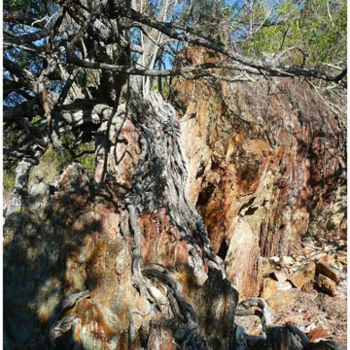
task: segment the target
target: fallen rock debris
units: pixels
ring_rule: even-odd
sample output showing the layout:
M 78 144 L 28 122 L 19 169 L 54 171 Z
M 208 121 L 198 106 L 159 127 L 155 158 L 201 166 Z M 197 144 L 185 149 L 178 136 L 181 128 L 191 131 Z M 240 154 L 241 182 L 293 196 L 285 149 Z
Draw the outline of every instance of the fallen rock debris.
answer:
M 260 298 L 254 298 L 243 300 L 238 307 L 236 321 L 240 326 L 238 332 L 247 345 L 246 349 L 250 349 L 249 345 L 264 348 L 262 344 L 266 344 L 269 334 L 279 332 L 281 341 L 285 338 L 290 338 L 289 342 L 295 342 L 295 349 L 320 350 L 336 350 L 345 349 L 346 335 L 346 302 L 347 298 L 346 282 L 347 258 L 346 245 L 339 247 L 334 246 L 320 247 L 307 245 L 289 256 L 263 258 L 259 263 L 260 268 L 259 273 L 261 280 Z M 291 327 L 295 327 L 307 337 L 307 342 L 298 335 L 297 341 Z M 254 306 L 253 310 L 247 311 L 248 306 Z M 266 319 L 270 322 L 266 327 Z M 270 329 L 276 329 L 272 333 Z

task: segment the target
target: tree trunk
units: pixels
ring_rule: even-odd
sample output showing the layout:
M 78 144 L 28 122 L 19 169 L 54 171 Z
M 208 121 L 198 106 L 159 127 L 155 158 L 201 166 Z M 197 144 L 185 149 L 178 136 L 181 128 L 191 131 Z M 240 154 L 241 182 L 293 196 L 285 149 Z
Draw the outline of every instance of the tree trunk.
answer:
M 29 160 L 24 159 L 18 164 L 16 168 L 15 183 L 14 189 L 11 194 L 8 202 L 6 208 L 5 216 L 9 216 L 21 211 L 25 194 L 27 189 L 28 179 L 30 170 L 33 164 Z
M 178 94 L 171 101 L 186 112 L 180 116 L 181 133 L 174 108 L 157 93 L 149 92 L 146 98 L 135 91 L 122 95 L 117 108 L 108 107 L 109 118 L 101 124 L 97 141 L 97 162 L 94 181 L 90 179 L 79 164 L 71 164 L 52 185 L 38 183 L 33 185 L 16 210 L 8 211 L 4 235 L 4 301 L 5 321 L 4 336 L 6 349 L 177 349 L 267 349 L 270 345 L 279 350 L 292 343 L 294 349 L 303 349 L 306 339 L 293 327 L 266 328 L 262 337 L 248 337 L 243 328 L 234 324 L 238 293 L 233 284 L 245 296 L 257 295 L 259 280 L 256 262 L 260 256 L 289 253 L 291 241 L 297 244 L 306 232 L 312 234 L 313 227 L 321 227 L 313 216 L 319 210 L 327 214 L 343 198 L 338 193 L 344 186 L 342 173 L 344 149 L 341 119 L 330 119 L 323 107 L 312 107 L 313 118 L 308 117 L 308 109 L 298 100 L 299 108 L 289 106 L 287 101 L 296 101 L 299 91 L 312 95 L 305 87 L 287 80 L 277 83 L 277 87 L 286 91 L 286 96 L 263 94 L 264 84 L 259 87 L 228 86 L 223 84 L 214 91 L 206 85 L 175 80 L 172 90 Z M 327 156 L 320 140 L 321 125 L 328 136 L 327 141 L 333 150 L 339 144 L 335 159 L 324 162 Z M 24 166 L 16 181 L 26 190 L 28 169 Z M 250 108 L 256 113 L 255 120 L 237 112 Z M 292 135 L 284 128 L 287 123 L 294 123 L 298 131 Z M 329 216 L 337 229 L 341 228 L 343 218 Z M 323 182 L 316 170 L 325 165 Z M 327 116 L 327 129 L 321 122 L 323 114 Z M 312 187 L 300 186 L 308 181 L 316 182 Z M 250 94 L 260 95 L 259 103 L 254 101 Z M 274 112 L 267 117 L 265 103 Z M 280 113 L 286 113 L 284 123 L 280 123 Z M 287 226 L 298 216 L 298 225 Z M 266 124 L 256 123 L 265 117 Z M 335 194 L 324 198 L 323 193 Z M 195 98 L 199 92 L 204 99 Z
M 295 326 L 275 327 L 268 323 L 269 308 L 266 302 L 256 298 L 238 306 L 238 296 L 257 296 L 260 290 L 259 267 L 260 258 L 289 253 L 302 237 L 319 228 L 315 213 L 337 213 L 326 226 L 341 231 L 345 221 L 341 198 L 345 183 L 345 136 L 341 108 L 333 113 L 335 121 L 323 124 L 324 110 L 309 108 L 308 103 L 318 105 L 321 100 L 334 109 L 331 99 L 315 98 L 305 86 L 296 88 L 292 97 L 280 94 L 283 89 L 295 87 L 289 78 L 301 76 L 335 82 L 344 77 L 345 71 L 335 76 L 309 69 L 277 66 L 273 62 L 248 58 L 204 33 L 192 15 L 192 3 L 182 21 L 187 5 L 171 0 L 157 2 L 125 0 L 82 1 L 77 2 L 49 1 L 42 10 L 47 16 L 36 20 L 23 32 L 8 22 L 7 49 L 18 48 L 17 53 L 6 60 L 8 94 L 14 92 L 29 102 L 7 109 L 6 130 L 19 132 L 19 144 L 7 149 L 9 159 L 18 161 L 15 190 L 7 206 L 4 240 L 4 340 L 6 349 L 262 349 L 303 349 L 308 340 Z M 93 180 L 79 163 L 71 163 L 51 185 L 41 181 L 28 185 L 31 167 L 50 145 L 61 148 L 67 135 L 75 141 L 68 141 L 72 157 L 80 157 L 74 151 L 85 143 L 95 141 L 96 165 Z M 262 336 L 250 337 L 244 328 L 235 324 L 236 309 L 249 304 L 262 309 L 264 327 Z M 184 84 L 181 79 L 173 79 L 171 106 L 153 89 L 153 79 L 169 76 L 188 77 Z M 217 81 L 251 80 L 262 75 L 266 78 L 252 93 Z M 24 58 L 24 69 L 14 61 L 23 50 L 41 57 L 44 69 L 31 68 L 34 58 Z M 171 55 L 177 60 L 170 69 L 155 69 L 156 61 Z M 285 86 L 277 84 L 271 91 L 266 76 L 287 77 Z M 320 148 L 323 131 L 331 140 Z M 337 205 L 323 206 L 333 194 Z M 183 47 L 192 46 L 179 53 L 173 44 Z M 218 4 L 216 17 L 222 22 Z M 229 99 L 230 95 L 237 99 L 237 106 Z M 260 94 L 267 84 L 268 94 Z M 174 105 L 183 112 L 176 115 Z
M 5 271 L 5 343 L 7 349 L 22 348 L 145 349 L 170 349 L 190 347 L 194 349 L 233 349 L 235 341 L 234 317 L 238 294 L 225 277 L 222 262 L 213 252 L 202 219 L 188 198 L 186 161 L 181 147 L 179 131 L 174 109 L 163 101 L 160 95 L 151 92 L 147 101 L 134 93 L 127 102 L 119 105 L 116 113 L 106 125 L 110 145 L 102 155 L 105 160 L 97 166 L 95 178 L 101 182 L 96 185 L 90 181 L 81 166 L 73 164 L 61 175 L 52 193 L 41 194 L 49 197 L 47 201 L 37 197 L 28 197 L 26 208 L 20 213 L 21 219 L 6 228 L 13 238 L 7 242 L 4 259 Z M 36 201 L 47 204 L 38 208 Z

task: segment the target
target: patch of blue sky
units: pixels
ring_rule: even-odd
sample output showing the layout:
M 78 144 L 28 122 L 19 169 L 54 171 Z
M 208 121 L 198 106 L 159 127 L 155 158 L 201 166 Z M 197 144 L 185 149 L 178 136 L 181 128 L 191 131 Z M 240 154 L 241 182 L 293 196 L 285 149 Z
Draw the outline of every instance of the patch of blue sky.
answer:
M 11 77 L 11 73 L 4 68 L 3 71 L 3 76 L 4 78 L 12 80 Z
M 45 46 L 45 42 L 46 40 L 47 39 L 43 38 L 35 41 L 33 41 L 33 45 L 35 45 L 37 47 L 43 47 Z
M 31 34 L 40 31 L 40 29 L 38 28 L 36 28 L 26 24 L 22 24 L 16 24 L 12 26 L 11 25 L 11 30 L 16 34 L 20 34 L 24 35 L 27 34 Z
M 17 59 L 15 54 L 18 49 L 14 48 L 12 48 L 3 52 L 3 57 L 8 60 L 12 62 L 16 63 Z
M 62 81 L 50 81 L 49 86 L 49 90 L 55 92 L 56 94 L 60 94 L 61 93 L 66 82 Z
M 42 59 L 39 59 L 31 61 L 28 67 L 28 69 L 33 75 L 38 74 L 42 71 L 43 67 L 43 61 Z
M 132 45 L 133 44 L 140 45 L 140 40 L 141 30 L 138 28 L 131 28 L 131 29 L 129 33 Z
M 17 106 L 18 104 L 27 103 L 25 102 L 29 101 L 20 94 L 16 92 L 11 92 L 3 101 L 3 107 L 8 108 L 13 108 Z

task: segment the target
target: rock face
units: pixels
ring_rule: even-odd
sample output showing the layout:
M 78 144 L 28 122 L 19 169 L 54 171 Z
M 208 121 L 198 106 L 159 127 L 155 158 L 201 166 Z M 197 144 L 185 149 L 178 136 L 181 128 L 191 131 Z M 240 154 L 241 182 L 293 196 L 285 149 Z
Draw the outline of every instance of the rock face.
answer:
M 294 248 L 299 246 L 302 238 L 306 236 L 314 236 L 320 238 L 345 238 L 346 226 L 345 212 L 346 200 L 345 147 L 346 143 L 345 112 L 337 109 L 333 103 L 341 104 L 341 100 L 334 99 L 330 96 L 324 96 L 307 83 L 285 78 L 271 79 L 259 78 L 246 82 L 219 82 L 185 81 L 180 78 L 173 81 L 171 101 L 177 108 L 184 149 L 189 160 L 190 197 L 203 216 L 213 248 L 225 261 L 227 276 L 242 295 L 257 295 L 261 286 L 258 276 L 259 256 L 266 257 L 277 255 L 289 255 Z M 185 58 L 196 63 L 204 62 L 204 57 L 214 60 L 220 57 L 206 53 L 204 49 L 194 49 L 184 54 Z
M 205 82 L 175 80 L 172 86 L 173 96 L 171 102 L 178 108 L 177 119 L 174 108 L 154 92 L 146 99 L 131 95 L 130 102 L 121 103 L 109 121 L 100 128 L 95 179 L 90 179 L 80 164 L 71 164 L 52 184 L 36 183 L 27 194 L 22 192 L 21 209 L 7 215 L 4 236 L 4 307 L 5 311 L 4 342 L 6 349 L 167 349 L 187 348 L 196 349 L 236 349 L 238 335 L 247 336 L 235 323 L 235 312 L 238 301 L 238 290 L 242 296 L 259 295 L 263 277 L 274 277 L 264 284 L 269 304 L 274 311 L 293 303 L 298 291 L 290 292 L 289 276 L 273 274 L 275 267 L 266 257 L 285 255 L 284 259 L 276 257 L 281 269 L 288 264 L 288 255 L 306 234 L 322 237 L 344 235 L 345 220 L 344 205 L 345 132 L 342 114 L 330 112 L 319 95 L 308 84 L 287 79 L 268 81 L 261 79 L 255 82 L 240 82 L 209 85 Z M 318 267 L 318 276 L 336 274 L 335 270 L 323 261 L 329 272 Z M 279 328 L 285 342 L 289 339 L 288 327 Z M 201 53 L 194 53 L 197 63 L 201 63 Z M 344 255 L 338 254 L 337 259 L 346 263 Z

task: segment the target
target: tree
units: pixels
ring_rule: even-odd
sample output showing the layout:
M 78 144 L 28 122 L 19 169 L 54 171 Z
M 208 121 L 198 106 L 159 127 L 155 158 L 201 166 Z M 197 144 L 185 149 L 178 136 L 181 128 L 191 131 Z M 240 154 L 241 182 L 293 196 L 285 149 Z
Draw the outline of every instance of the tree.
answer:
M 285 62 L 289 59 L 290 63 L 305 66 L 317 65 L 332 66 L 341 73 L 345 56 L 346 20 L 346 3 L 341 1 L 330 1 L 308 1 L 304 2 L 294 1 L 283 1 L 279 2 L 273 7 L 268 7 L 262 2 L 254 2 L 254 7 L 252 10 L 254 16 L 249 16 L 250 11 L 243 15 L 243 18 L 254 18 L 255 22 L 250 26 L 254 27 L 253 33 L 245 39 L 243 46 L 246 53 L 252 54 L 257 57 L 261 57 L 262 53 L 269 54 L 278 62 Z
M 6 138 L 4 156 L 5 164 L 16 165 L 15 186 L 6 210 L 7 237 L 10 243 L 5 256 L 6 285 L 5 298 L 6 310 L 5 338 L 7 348 L 43 348 L 47 347 L 68 348 L 154 348 L 167 339 L 166 348 L 175 348 L 174 341 L 184 348 L 200 349 L 211 348 L 231 349 L 247 338 L 233 323 L 238 299 L 237 292 L 226 279 L 222 261 L 212 250 L 203 221 L 188 198 L 186 187 L 187 175 L 186 162 L 179 140 L 179 129 L 173 107 L 152 89 L 157 78 L 159 90 L 167 78 L 177 76 L 193 79 L 210 76 L 216 79 L 250 79 L 247 74 L 318 79 L 329 83 L 344 84 L 346 69 L 334 74 L 311 66 L 289 65 L 244 54 L 244 45 L 238 45 L 232 33 L 231 21 L 240 21 L 240 15 L 224 1 L 135 1 L 129 0 L 79 1 L 42 1 L 4 1 L 4 127 Z M 79 161 L 86 152 L 95 154 L 94 177 L 91 181 L 77 164 L 68 167 L 68 179 L 61 178 L 60 187 L 42 185 L 39 178 L 35 192 L 28 196 L 27 189 L 30 170 L 51 149 L 56 150 L 67 149 L 69 161 Z M 75 228 L 75 219 L 83 204 L 88 202 L 95 207 L 114 205 L 118 227 L 118 238 L 105 236 L 87 244 L 94 231 L 101 231 L 101 220 L 83 222 L 80 229 Z M 166 257 L 152 256 L 146 261 L 142 244 L 144 235 L 157 229 L 173 236 L 176 243 L 173 249 L 180 254 L 166 265 Z M 29 267 L 25 276 L 15 274 L 15 254 L 26 256 L 29 250 L 28 225 L 35 226 L 35 237 L 44 237 L 42 243 L 37 243 L 44 250 L 39 255 L 40 274 L 35 272 L 39 262 Z M 189 45 L 196 45 L 218 53 L 222 59 L 196 64 L 180 57 L 179 52 Z M 54 281 L 67 271 L 65 267 L 55 270 L 61 263 L 59 257 L 64 252 L 67 264 L 83 264 L 87 275 L 86 280 L 77 282 L 74 276 L 65 276 L 66 286 Z M 74 249 L 83 250 L 90 244 L 94 245 L 93 254 L 79 263 Z M 20 309 L 26 324 L 22 329 L 18 328 L 17 299 L 21 299 L 25 307 Z M 102 282 L 104 288 L 114 288 L 113 299 L 106 308 L 105 299 L 110 292 L 100 295 Z M 45 215 L 35 205 L 35 193 L 41 201 L 48 200 Z M 105 268 L 96 273 L 100 254 L 113 259 L 104 262 Z M 214 19 L 224 30 L 221 36 L 211 34 Z M 40 308 L 40 300 L 47 300 L 54 299 L 47 311 Z M 300 344 L 306 340 L 295 331 L 286 329 Z M 250 20 L 251 36 L 255 25 Z M 264 339 L 251 339 L 255 342 L 264 343 Z M 129 288 L 130 298 L 125 293 L 125 288 Z M 17 291 L 21 278 L 24 283 Z M 229 78 L 222 70 L 230 71 Z

